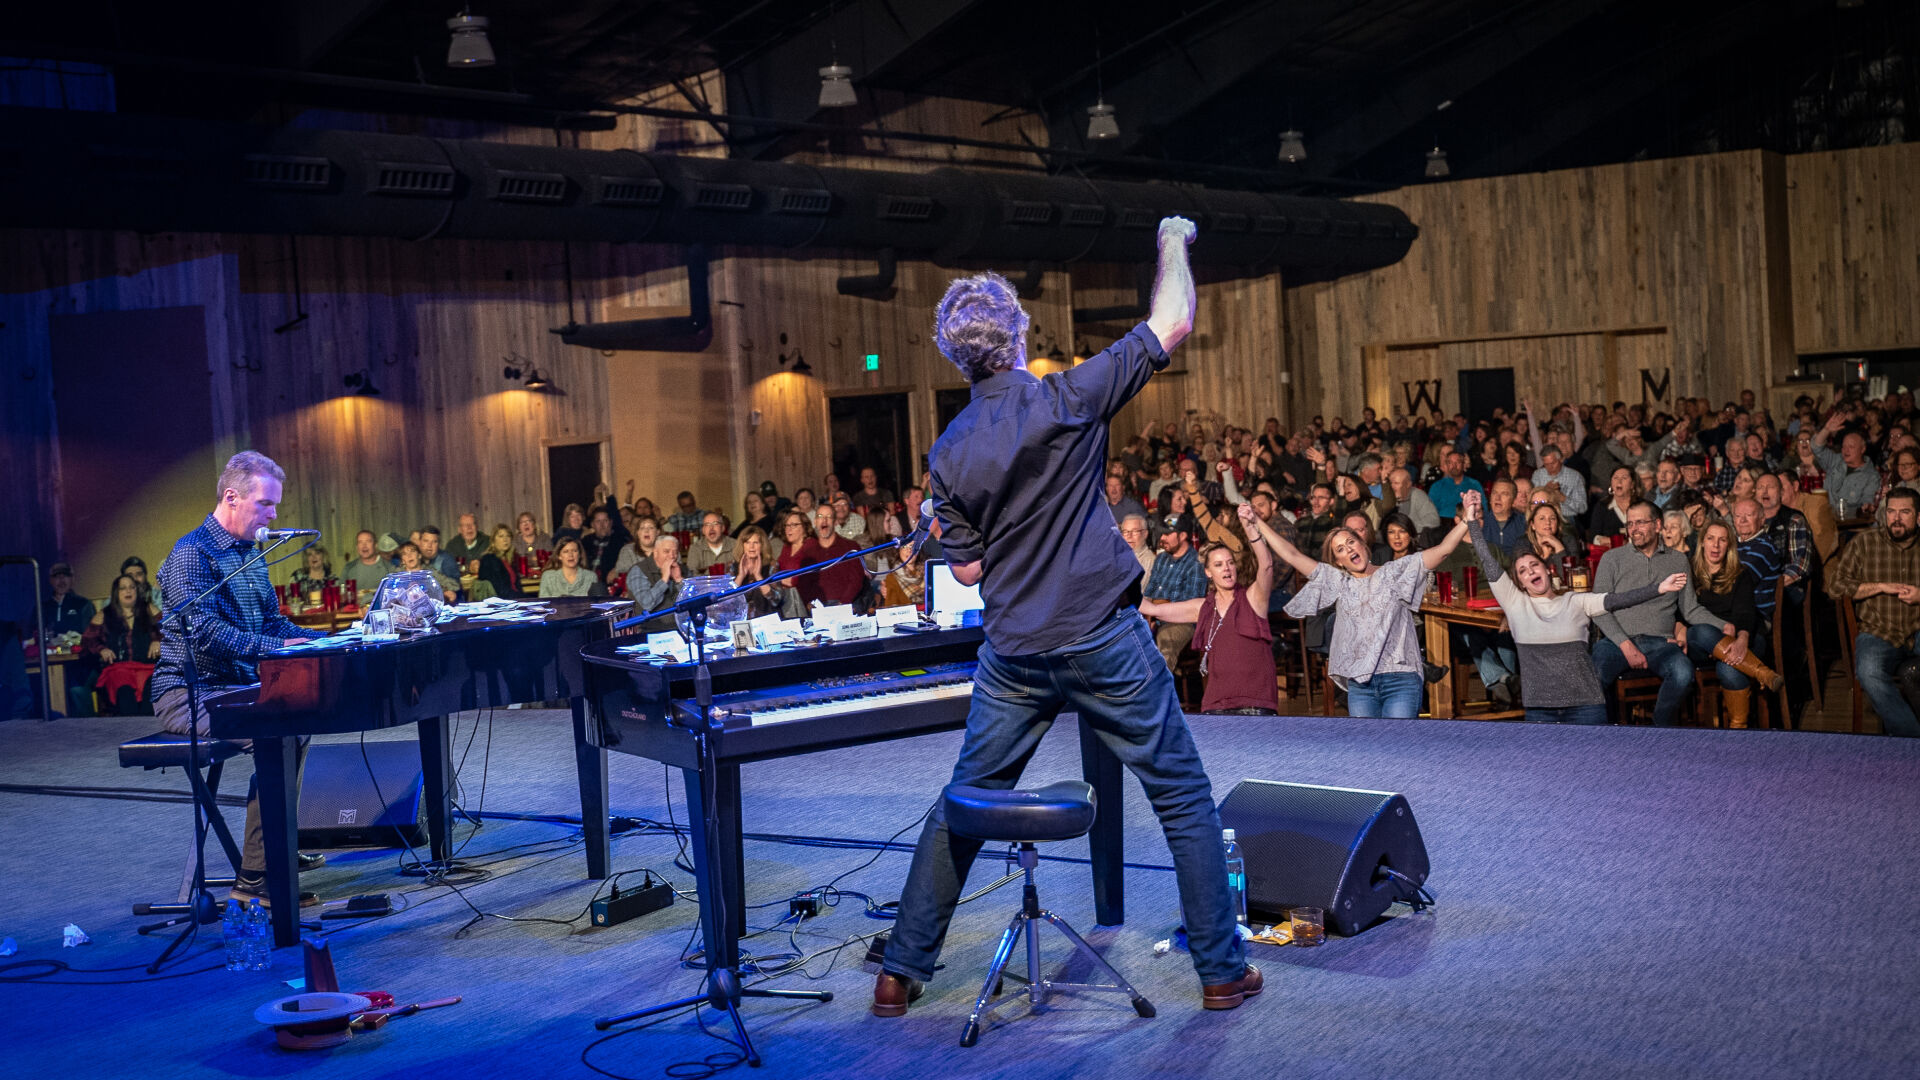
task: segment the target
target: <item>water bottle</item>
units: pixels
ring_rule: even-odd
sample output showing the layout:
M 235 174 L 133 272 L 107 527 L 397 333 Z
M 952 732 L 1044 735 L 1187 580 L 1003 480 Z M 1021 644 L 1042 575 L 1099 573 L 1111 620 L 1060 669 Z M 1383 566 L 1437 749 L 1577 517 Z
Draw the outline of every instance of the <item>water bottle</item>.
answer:
M 1237 923 L 1241 926 L 1248 926 L 1248 912 L 1244 858 L 1236 842 L 1235 829 L 1227 828 L 1222 831 L 1225 848 L 1226 871 L 1230 896 Z
M 271 920 L 265 908 L 256 899 L 250 902 L 246 917 L 248 932 L 249 950 L 247 970 L 264 971 L 270 968 L 273 944 Z
M 223 915 L 222 928 L 225 953 L 225 968 L 230 971 L 244 971 L 249 969 L 251 944 L 251 929 L 247 922 L 246 915 L 238 900 L 230 898 Z

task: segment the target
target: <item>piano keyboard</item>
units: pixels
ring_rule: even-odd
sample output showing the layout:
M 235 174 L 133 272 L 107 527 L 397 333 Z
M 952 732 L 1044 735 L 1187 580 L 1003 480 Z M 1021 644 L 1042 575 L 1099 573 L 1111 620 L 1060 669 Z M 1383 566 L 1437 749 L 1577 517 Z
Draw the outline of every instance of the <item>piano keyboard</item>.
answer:
M 974 663 L 957 663 L 848 677 L 823 679 L 802 684 L 718 695 L 714 701 L 714 714 L 722 721 L 742 719 L 756 726 L 794 721 L 827 718 L 875 710 L 927 704 L 972 695 Z

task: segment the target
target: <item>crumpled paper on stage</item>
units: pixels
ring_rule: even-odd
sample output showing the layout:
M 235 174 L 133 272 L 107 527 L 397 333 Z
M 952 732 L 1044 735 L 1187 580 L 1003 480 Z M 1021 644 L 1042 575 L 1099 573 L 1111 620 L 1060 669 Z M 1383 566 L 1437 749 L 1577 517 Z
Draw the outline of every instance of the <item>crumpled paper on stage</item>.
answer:
M 69 923 L 63 929 L 63 947 L 74 947 L 89 943 L 91 939 L 77 924 Z
M 1263 928 L 1257 931 L 1245 925 L 1236 926 L 1238 934 L 1244 941 L 1273 945 L 1289 945 L 1293 942 L 1290 925 L 1285 923 Z M 1157 941 L 1152 948 L 1156 955 L 1165 955 L 1171 952 L 1176 944 L 1183 949 L 1188 946 L 1184 926 L 1177 928 L 1173 937 Z
M 5 957 L 17 954 L 18 950 L 18 946 L 16 940 L 10 936 L 0 940 L 0 957 Z

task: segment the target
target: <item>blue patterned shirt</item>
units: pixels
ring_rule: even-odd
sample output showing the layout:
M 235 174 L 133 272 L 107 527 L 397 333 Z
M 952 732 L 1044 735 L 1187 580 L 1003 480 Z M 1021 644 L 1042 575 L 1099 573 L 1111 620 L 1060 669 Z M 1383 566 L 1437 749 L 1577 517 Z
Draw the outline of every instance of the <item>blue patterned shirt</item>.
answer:
M 1168 602 L 1176 602 L 1203 597 L 1206 592 L 1206 584 L 1197 549 L 1191 545 L 1183 557 L 1175 557 L 1163 551 L 1156 557 L 1151 574 L 1143 590 L 1143 595 L 1149 599 Z
M 191 641 L 198 675 L 203 686 L 238 686 L 257 682 L 256 659 L 283 646 L 286 639 L 324 636 L 322 631 L 299 627 L 280 613 L 280 603 L 263 561 L 252 566 L 202 601 L 191 617 Z M 166 624 L 160 659 L 156 665 L 150 692 L 153 697 L 186 686 L 186 640 L 171 621 L 177 611 L 251 558 L 256 543 L 234 537 L 210 514 L 201 525 L 178 541 L 165 560 L 159 576 L 161 600 Z

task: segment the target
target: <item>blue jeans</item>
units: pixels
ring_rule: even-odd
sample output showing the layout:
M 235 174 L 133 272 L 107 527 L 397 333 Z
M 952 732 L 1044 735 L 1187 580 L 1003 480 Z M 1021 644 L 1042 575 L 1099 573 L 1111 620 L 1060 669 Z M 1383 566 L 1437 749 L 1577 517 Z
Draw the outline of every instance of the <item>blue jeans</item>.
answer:
M 1526 709 L 1524 718 L 1527 722 L 1546 723 L 1566 723 L 1588 725 L 1605 725 L 1609 719 L 1605 704 L 1595 704 L 1560 707 L 1531 707 Z
M 1425 692 L 1425 684 L 1421 674 L 1413 672 L 1378 672 L 1366 684 L 1349 680 L 1346 686 L 1349 716 L 1358 717 L 1413 718 L 1419 715 Z
M 1633 635 L 1630 640 L 1647 658 L 1646 672 L 1660 677 L 1662 684 L 1655 702 L 1653 722 L 1656 726 L 1676 726 L 1679 706 L 1694 682 L 1694 668 L 1686 652 L 1665 638 L 1657 635 Z M 1621 650 L 1610 640 L 1603 638 L 1593 646 L 1592 661 L 1602 688 L 1610 687 L 1630 668 Z
M 1452 631 L 1452 643 L 1456 655 L 1464 654 L 1470 656 L 1482 683 L 1490 688 L 1502 680 L 1517 677 L 1518 673 L 1517 651 L 1510 635 L 1477 628 L 1456 626 Z
M 1920 722 L 1902 694 L 1896 672 L 1902 662 L 1920 652 L 1920 634 L 1904 646 L 1896 645 L 1872 634 L 1860 633 L 1855 640 L 1855 675 L 1863 691 L 1871 702 L 1887 734 L 1908 737 L 1920 737 Z
M 1726 690 L 1737 691 L 1750 689 L 1750 679 L 1731 665 L 1712 659 L 1712 651 L 1725 636 L 1719 626 L 1692 626 L 1687 630 L 1688 653 L 1692 656 L 1697 667 L 1704 667 L 1708 663 L 1713 663 L 1721 687 Z M 1763 643 L 1750 641 L 1750 651 L 1756 650 Z
M 1204 986 L 1240 979 L 1246 960 L 1228 891 L 1221 829 L 1209 782 L 1178 701 L 1173 679 L 1143 618 L 1132 608 L 1122 608 L 1084 639 L 1049 653 L 1003 657 L 985 643 L 980 649 L 965 739 L 950 782 L 1010 790 L 1060 711 L 1072 710 L 1086 720 L 1111 752 L 1136 775 L 1161 822 L 1172 857 L 1194 965 Z M 983 840 L 951 834 L 937 800 L 920 835 L 886 951 L 884 969 L 924 982 L 930 980 L 957 900 Z

